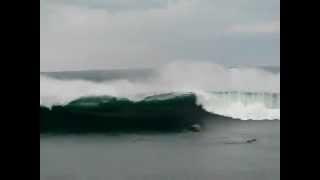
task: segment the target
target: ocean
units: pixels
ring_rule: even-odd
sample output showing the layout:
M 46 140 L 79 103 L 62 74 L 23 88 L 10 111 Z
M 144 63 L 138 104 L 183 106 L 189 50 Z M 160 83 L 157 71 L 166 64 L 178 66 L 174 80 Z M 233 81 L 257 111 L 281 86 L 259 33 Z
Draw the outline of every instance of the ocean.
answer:
M 257 179 L 262 180 L 273 180 L 280 179 L 280 70 L 276 68 L 260 68 L 248 67 L 228 68 L 220 65 L 203 63 L 189 64 L 179 62 L 153 69 L 134 69 L 90 71 L 40 72 L 40 180 L 58 180 L 85 179 L 92 180 L 153 179 L 204 180 L 211 179 L 228 180 L 232 179 L 243 180 Z

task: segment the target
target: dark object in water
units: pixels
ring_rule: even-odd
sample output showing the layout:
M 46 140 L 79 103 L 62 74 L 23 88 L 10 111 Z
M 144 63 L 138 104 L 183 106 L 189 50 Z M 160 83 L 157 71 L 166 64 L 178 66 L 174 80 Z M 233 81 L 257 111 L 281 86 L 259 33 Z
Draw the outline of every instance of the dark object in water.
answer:
M 234 138 L 232 139 L 227 140 L 223 143 L 226 144 L 245 144 L 252 143 L 257 141 L 257 139 L 253 138 L 246 139 L 240 138 Z
M 201 126 L 199 124 L 195 124 L 191 126 L 190 129 L 191 131 L 196 132 L 200 132 L 201 130 Z
M 258 141 L 254 138 L 252 139 L 250 139 L 246 140 L 246 143 L 252 143 L 256 141 Z

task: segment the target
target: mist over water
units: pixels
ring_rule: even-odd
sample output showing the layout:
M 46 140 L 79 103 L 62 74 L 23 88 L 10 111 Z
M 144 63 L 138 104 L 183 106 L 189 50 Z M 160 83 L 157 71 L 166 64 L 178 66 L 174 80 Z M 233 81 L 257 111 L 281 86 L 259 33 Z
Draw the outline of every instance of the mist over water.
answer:
M 189 62 L 177 61 L 155 69 L 153 75 L 142 77 L 134 81 L 127 77 L 122 77 L 114 78 L 106 77 L 105 81 L 97 82 L 93 80 L 73 79 L 59 79 L 40 74 L 40 105 L 48 107 L 55 105 L 66 105 L 72 101 L 82 97 L 95 96 L 111 96 L 121 98 L 127 98 L 133 101 L 140 101 L 148 96 L 166 93 L 176 93 L 178 94 L 190 92 L 194 93 L 197 97 L 197 103 L 203 106 L 204 109 L 210 112 L 225 116 L 246 120 L 251 119 L 255 120 L 276 119 L 280 119 L 280 72 L 269 72 L 262 69 L 252 68 L 228 68 L 221 65 L 207 62 Z

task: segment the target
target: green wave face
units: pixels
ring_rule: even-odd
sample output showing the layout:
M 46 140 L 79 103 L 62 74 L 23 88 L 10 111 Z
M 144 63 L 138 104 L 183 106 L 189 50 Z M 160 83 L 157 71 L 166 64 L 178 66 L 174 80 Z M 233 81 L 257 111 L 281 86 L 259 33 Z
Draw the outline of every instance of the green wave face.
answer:
M 203 119 L 212 115 L 204 110 L 202 107 L 196 104 L 196 97 L 193 93 L 176 95 L 175 93 L 169 93 L 154 96 L 150 96 L 140 101 L 135 102 L 124 98 L 117 98 L 108 96 L 94 97 L 85 97 L 75 100 L 64 106 L 54 106 L 50 109 L 46 107 L 40 106 L 40 133 L 88 133 L 92 132 L 103 133 L 119 131 L 127 132 L 130 131 L 179 131 L 188 128 L 194 124 L 203 124 Z

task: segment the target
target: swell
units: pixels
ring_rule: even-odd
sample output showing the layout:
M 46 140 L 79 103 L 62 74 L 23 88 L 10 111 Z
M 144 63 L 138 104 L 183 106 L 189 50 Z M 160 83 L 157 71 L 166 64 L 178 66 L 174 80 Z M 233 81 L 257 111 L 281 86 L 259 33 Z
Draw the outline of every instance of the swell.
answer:
M 180 95 L 172 94 L 170 93 L 147 97 L 140 101 L 132 101 L 128 99 L 121 99 L 109 96 L 89 97 L 80 98 L 65 105 L 52 106 L 51 108 L 40 106 L 40 133 L 96 133 L 121 132 L 140 131 L 180 131 L 189 128 L 194 124 L 204 125 L 204 120 L 210 117 L 211 118 L 218 116 L 205 111 L 202 106 L 197 104 L 197 97 L 192 93 Z

